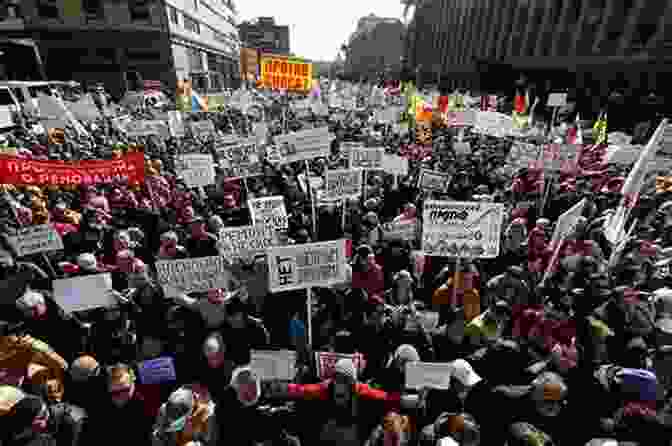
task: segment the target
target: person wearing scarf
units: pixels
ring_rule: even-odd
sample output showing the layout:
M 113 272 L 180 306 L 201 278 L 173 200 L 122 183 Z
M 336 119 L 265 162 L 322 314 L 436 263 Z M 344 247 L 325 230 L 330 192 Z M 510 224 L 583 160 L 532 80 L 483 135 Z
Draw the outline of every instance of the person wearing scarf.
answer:
M 215 404 L 209 399 L 208 395 L 198 393 L 199 387 L 183 386 L 173 392 L 166 403 L 161 406 L 154 427 L 152 437 L 152 446 L 213 446 L 217 444 L 217 424 L 215 420 Z

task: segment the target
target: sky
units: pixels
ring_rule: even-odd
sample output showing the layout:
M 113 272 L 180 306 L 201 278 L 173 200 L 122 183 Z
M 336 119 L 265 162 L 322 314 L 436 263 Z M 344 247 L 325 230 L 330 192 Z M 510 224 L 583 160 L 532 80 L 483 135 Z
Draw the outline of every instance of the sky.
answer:
M 329 61 L 335 59 L 342 43 L 346 43 L 351 33 L 355 31 L 357 22 L 362 17 L 372 13 L 378 16 L 400 18 L 404 9 L 399 0 L 346 0 L 326 1 L 288 0 L 281 1 L 273 0 L 236 0 L 235 4 L 239 12 L 239 21 L 250 20 L 260 16 L 274 17 L 277 24 L 289 26 L 290 36 L 290 51 L 297 56 L 312 60 Z

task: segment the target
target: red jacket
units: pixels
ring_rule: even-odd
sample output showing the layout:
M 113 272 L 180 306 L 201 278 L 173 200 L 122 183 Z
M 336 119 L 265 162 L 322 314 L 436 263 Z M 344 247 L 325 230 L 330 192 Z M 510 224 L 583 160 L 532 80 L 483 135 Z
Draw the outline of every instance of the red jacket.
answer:
M 288 394 L 290 398 L 294 399 L 313 400 L 324 401 L 328 400 L 330 395 L 329 388 L 331 381 L 325 381 L 315 384 L 288 384 Z M 401 398 L 401 394 L 397 392 L 388 392 L 373 388 L 366 384 L 358 383 L 355 386 L 355 394 L 364 400 L 368 400 L 384 402 L 387 411 L 399 410 Z

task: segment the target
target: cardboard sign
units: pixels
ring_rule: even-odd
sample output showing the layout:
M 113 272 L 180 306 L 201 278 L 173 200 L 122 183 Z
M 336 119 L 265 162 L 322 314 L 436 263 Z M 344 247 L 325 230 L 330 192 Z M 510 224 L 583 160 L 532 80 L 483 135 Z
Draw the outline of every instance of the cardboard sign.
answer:
M 132 120 L 127 123 L 125 127 L 125 131 L 128 137 L 134 138 L 136 137 L 157 136 L 161 136 L 167 138 L 169 134 L 169 130 L 166 123 L 164 121 L 156 120 Z
M 283 196 L 272 196 L 248 200 L 248 207 L 249 207 L 253 224 L 271 228 L 278 231 L 284 231 L 288 229 L 288 217 Z
M 383 165 L 383 159 L 385 152 L 384 148 L 352 148 L 350 150 L 349 165 L 351 169 L 382 169 Z
M 366 361 L 364 355 L 360 353 L 350 354 L 346 354 L 331 352 L 315 352 L 315 356 L 320 380 L 325 380 L 332 379 L 335 373 L 334 368 L 337 362 L 341 359 L 350 359 L 353 363 L 359 375 L 362 373 L 366 366 Z
M 322 127 L 318 128 L 305 130 L 275 137 L 275 142 L 279 150 L 281 163 L 291 163 L 291 162 L 308 160 L 319 157 L 327 157 L 330 153 L 330 149 L 332 137 L 329 133 L 328 127 Z
M 327 170 L 325 173 L 325 185 L 326 189 L 324 198 L 328 200 L 334 200 L 357 196 L 362 193 L 362 177 L 361 170 L 353 169 L 347 170 Z
M 189 126 L 191 133 L 194 138 L 208 138 L 215 135 L 215 128 L 213 122 L 209 120 L 204 120 L 202 121 L 197 121 L 191 122 Z
M 171 135 L 178 137 L 185 137 L 185 128 L 183 119 L 181 111 L 168 111 L 168 124 Z
M 20 228 L 17 235 L 10 237 L 10 242 L 16 250 L 18 257 L 21 257 L 43 252 L 55 251 L 64 249 L 62 239 L 59 233 L 50 225 L 47 224 L 43 225 L 39 225 L 22 228 Z
M 250 366 L 257 374 L 261 380 L 271 380 L 292 381 L 296 374 L 296 352 L 287 350 L 276 351 L 264 350 L 252 350 Z
M 453 366 L 449 363 L 427 363 L 419 362 L 410 362 L 406 363 L 405 376 L 405 380 L 406 388 L 411 389 L 419 390 L 424 388 L 446 390 L 450 388 L 450 380 Z
M 223 144 L 216 147 L 216 151 L 220 160 L 220 165 L 225 171 L 226 177 L 241 178 L 263 175 L 263 167 L 261 161 L 263 150 L 259 146 L 257 142 L 257 136 L 240 139 L 234 144 Z
M 201 187 L 215 183 L 215 177 L 214 162 L 211 154 L 187 154 L 185 155 L 180 155 L 176 161 L 176 170 L 183 179 L 188 187 Z
M 201 292 L 219 288 L 228 289 L 232 278 L 226 258 L 219 256 L 174 260 L 157 261 L 156 266 L 158 283 L 162 286 L 166 297 L 174 297 L 182 293 Z
M 176 375 L 173 358 L 169 357 L 161 357 L 155 359 L 143 361 L 138 364 L 138 369 L 140 381 L 143 384 L 162 384 L 176 381 Z
M 268 248 L 274 246 L 275 242 L 275 234 L 273 228 L 269 226 L 257 226 L 252 225 L 248 226 L 225 228 L 220 231 L 220 254 L 230 259 L 234 259 L 247 258 L 261 254 L 265 255 Z
M 444 173 L 432 171 L 423 168 L 420 173 L 418 181 L 418 188 L 427 191 L 445 192 L 452 179 L 450 175 Z
M 547 104 L 545 104 L 549 107 L 562 107 L 567 105 L 567 99 L 568 93 L 550 93 L 548 97 Z
M 110 273 L 82 276 L 64 279 L 58 279 L 53 281 L 54 299 L 61 309 L 67 314 L 78 311 L 82 311 L 96 308 L 113 306 L 117 303 L 115 299 L 110 293 L 112 289 L 112 281 Z
M 437 256 L 480 258 L 493 258 L 498 256 L 500 247 L 501 229 L 505 210 L 503 204 L 480 202 L 458 202 L 430 200 L 425 203 L 423 211 L 423 225 L 422 250 L 426 255 Z
M 326 287 L 345 282 L 345 266 L 347 259 L 345 252 L 345 240 L 332 241 L 280 247 L 274 247 L 268 250 L 269 276 L 269 288 L 271 292 L 287 291 L 312 287 Z

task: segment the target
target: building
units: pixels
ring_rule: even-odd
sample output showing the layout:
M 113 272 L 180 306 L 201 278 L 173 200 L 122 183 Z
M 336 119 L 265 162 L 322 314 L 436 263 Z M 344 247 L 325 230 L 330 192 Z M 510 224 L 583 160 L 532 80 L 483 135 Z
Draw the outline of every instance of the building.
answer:
M 7 39 L 30 39 L 37 45 L 48 79 L 75 80 L 87 85 L 103 82 L 108 90 L 118 99 L 126 90 L 141 88 L 143 80 L 159 80 L 165 88 L 173 89 L 177 78 L 192 77 L 196 87 L 203 86 L 205 78 L 219 79 L 234 86 L 239 76 L 237 65 L 239 57 L 233 5 L 223 0 L 8 0 L 0 10 L 0 37 Z M 217 87 L 216 79 L 208 86 Z
M 434 83 L 439 79 L 444 87 L 450 89 L 461 87 L 494 92 L 509 89 L 521 75 L 540 88 L 582 88 L 594 97 L 607 97 L 612 89 L 620 89 L 626 97 L 655 90 L 669 95 L 666 79 L 671 70 L 672 36 L 669 30 L 672 19 L 672 1 L 628 0 L 429 0 L 419 2 L 409 27 L 405 51 L 408 72 L 416 70 L 420 80 Z
M 256 49 L 261 53 L 269 53 L 281 55 L 290 55 L 290 46 L 289 27 L 276 24 L 274 18 L 270 17 L 260 17 L 255 20 L 242 22 L 238 27 L 240 39 L 243 46 Z
M 358 22 L 357 29 L 350 37 L 346 49 L 346 58 L 344 68 L 344 75 L 350 79 L 369 78 L 375 78 L 381 73 L 400 70 L 404 47 L 404 27 L 401 21 L 395 18 L 385 18 L 371 15 L 361 18 Z

